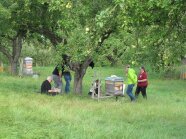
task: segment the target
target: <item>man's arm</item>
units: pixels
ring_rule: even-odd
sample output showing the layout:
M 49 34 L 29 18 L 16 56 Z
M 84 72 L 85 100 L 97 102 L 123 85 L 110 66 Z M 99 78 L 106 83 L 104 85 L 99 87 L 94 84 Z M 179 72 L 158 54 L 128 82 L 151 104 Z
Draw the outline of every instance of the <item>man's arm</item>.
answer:
M 141 79 L 143 80 L 138 80 L 138 82 L 146 82 L 148 80 L 146 79 Z
M 147 76 L 148 75 L 144 74 L 142 75 L 142 79 L 138 80 L 138 82 L 146 82 L 147 80 Z

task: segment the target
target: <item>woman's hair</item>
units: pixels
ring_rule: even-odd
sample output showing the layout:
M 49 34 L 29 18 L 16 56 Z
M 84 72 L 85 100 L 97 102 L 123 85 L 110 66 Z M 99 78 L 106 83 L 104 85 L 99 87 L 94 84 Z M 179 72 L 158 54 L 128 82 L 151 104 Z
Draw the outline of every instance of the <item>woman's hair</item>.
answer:
M 144 72 L 146 72 L 145 67 L 143 66 L 140 68 L 144 70 Z

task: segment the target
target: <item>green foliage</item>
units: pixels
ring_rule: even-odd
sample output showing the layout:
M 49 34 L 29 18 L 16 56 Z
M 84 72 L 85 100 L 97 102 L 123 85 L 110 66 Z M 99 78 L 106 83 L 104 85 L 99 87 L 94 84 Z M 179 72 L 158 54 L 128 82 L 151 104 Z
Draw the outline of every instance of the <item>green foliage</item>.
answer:
M 0 53 L 0 62 L 2 62 L 4 64 L 8 64 L 8 60 L 7 59 L 4 55 Z
M 80 27 L 78 28 L 77 28 L 69 34 L 68 44 L 64 46 L 63 45 L 59 45 L 58 48 L 58 50 L 60 50 L 62 54 L 66 54 L 70 56 L 71 56 L 71 60 L 74 62 L 80 62 L 84 60 L 89 56 L 91 56 L 93 51 L 91 50 L 93 49 L 92 46 L 90 39 L 90 38 L 89 34 L 86 34 L 86 30 L 84 28 Z
M 12 51 L 9 46 L 10 46 L 9 37 L 14 37 L 19 34 L 22 34 L 25 38 L 27 33 L 33 34 L 36 33 L 45 35 L 45 38 L 49 38 L 54 45 L 57 45 L 57 49 L 55 57 L 55 61 L 60 61 L 61 54 L 68 54 L 73 62 L 81 62 L 90 57 L 95 61 L 99 61 L 105 65 L 124 64 L 129 63 L 135 65 L 145 65 L 150 63 L 154 70 L 161 71 L 159 70 L 167 71 L 171 70 L 186 55 L 186 37 L 185 32 L 186 28 L 185 1 L 183 0 L 176 1 L 166 0 L 150 0 L 146 1 L 134 0 L 85 0 L 50 0 L 19 0 L 15 1 L 9 0 L 2 0 L 0 3 L 0 41 L 7 50 Z M 105 33 L 111 30 L 113 34 L 106 38 L 106 42 L 99 46 Z M 67 41 L 67 45 L 59 44 L 64 37 Z
M 173 1 L 165 0 L 149 1 L 145 3 L 141 1 L 137 0 L 130 1 L 130 0 L 118 0 L 114 1 L 120 6 L 120 13 L 118 18 L 121 23 L 120 29 L 128 32 L 128 35 L 122 36 L 126 38 L 131 38 L 128 49 L 125 51 L 128 53 L 128 62 L 137 65 L 142 64 L 146 64 L 150 63 L 154 70 L 160 71 L 161 70 L 166 71 L 173 70 L 175 65 L 179 63 L 181 59 L 185 56 L 186 52 L 185 37 L 185 31 L 186 25 L 185 27 L 184 21 L 186 17 L 185 14 L 184 1 Z M 129 59 L 134 59 L 130 61 Z
M 96 59 L 98 54 L 97 54 L 100 46 L 98 46 L 102 34 L 113 26 L 113 24 L 109 24 L 109 20 L 113 17 L 113 13 L 111 9 L 113 5 L 113 3 L 109 3 L 109 1 L 89 1 L 89 2 L 82 0 L 83 1 L 74 2 L 72 3 L 72 7 L 66 10 L 65 12 L 63 11 L 64 16 L 59 22 L 65 31 L 65 33 L 67 40 L 67 44 L 63 46 L 63 45 L 59 44 L 58 47 L 58 51 L 59 55 L 66 54 L 70 56 L 72 62 L 76 62 L 79 63 L 86 60 L 88 58 Z
M 0 3 L 0 26 L 1 24 L 0 29 L 0 35 L 2 35 L 4 31 L 7 31 L 5 30 L 9 27 L 9 23 L 8 25 L 7 22 L 10 17 L 10 13 L 8 9 L 6 8 Z
M 21 56 L 23 58 L 28 57 L 32 57 L 33 59 L 33 64 L 39 66 L 48 66 L 57 64 L 57 63 L 54 58 L 56 54 L 54 53 L 56 53 L 50 42 L 42 36 L 39 36 L 35 34 L 35 36 L 31 36 L 35 39 L 32 39 L 32 38 L 28 40 L 28 41 L 24 43 Z

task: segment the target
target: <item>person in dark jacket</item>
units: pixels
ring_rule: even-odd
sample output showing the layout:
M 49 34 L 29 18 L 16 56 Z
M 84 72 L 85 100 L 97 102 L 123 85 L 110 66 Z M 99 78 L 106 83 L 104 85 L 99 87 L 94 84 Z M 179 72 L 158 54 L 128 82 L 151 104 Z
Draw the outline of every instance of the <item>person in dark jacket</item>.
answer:
M 146 89 L 148 85 L 147 76 L 147 75 L 146 71 L 144 67 L 141 67 L 140 70 L 140 74 L 139 72 L 138 79 L 137 86 L 135 94 L 136 97 L 136 99 L 141 91 L 143 98 L 147 99 Z
M 53 81 L 54 79 L 55 88 L 57 88 L 61 90 L 60 93 L 62 93 L 62 78 L 61 80 L 63 67 L 62 65 L 57 65 L 54 69 L 52 73 Z
M 41 86 L 41 93 L 45 93 L 48 94 L 48 92 L 52 92 L 51 86 L 52 78 L 53 77 L 49 76 L 48 75 L 47 80 L 43 81 L 42 85 Z

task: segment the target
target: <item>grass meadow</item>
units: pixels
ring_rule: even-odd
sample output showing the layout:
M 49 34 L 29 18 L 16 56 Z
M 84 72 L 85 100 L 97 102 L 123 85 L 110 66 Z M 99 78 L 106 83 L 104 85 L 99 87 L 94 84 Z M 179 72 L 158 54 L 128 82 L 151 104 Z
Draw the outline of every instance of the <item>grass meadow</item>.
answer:
M 51 74 L 53 67 L 39 67 L 33 69 L 41 74 L 39 78 L 25 77 L 21 78 L 19 77 L 13 77 L 5 73 L 0 73 L 0 138 L 3 139 L 186 139 L 186 80 L 165 80 L 154 74 L 149 74 L 149 86 L 147 90 L 148 100 L 144 100 L 141 95 L 140 95 L 136 103 L 131 103 L 127 95 L 121 98 L 117 101 L 113 98 L 106 99 L 99 101 L 94 100 L 87 96 L 91 83 L 94 71 L 99 71 L 102 82 L 102 90 L 104 90 L 104 78 L 114 74 L 120 76 L 124 76 L 123 69 L 121 68 L 113 68 L 107 67 L 91 69 L 88 69 L 83 82 L 83 95 L 81 96 L 72 94 L 72 92 L 68 95 L 53 96 L 41 95 L 39 92 L 41 83 L 47 76 Z

